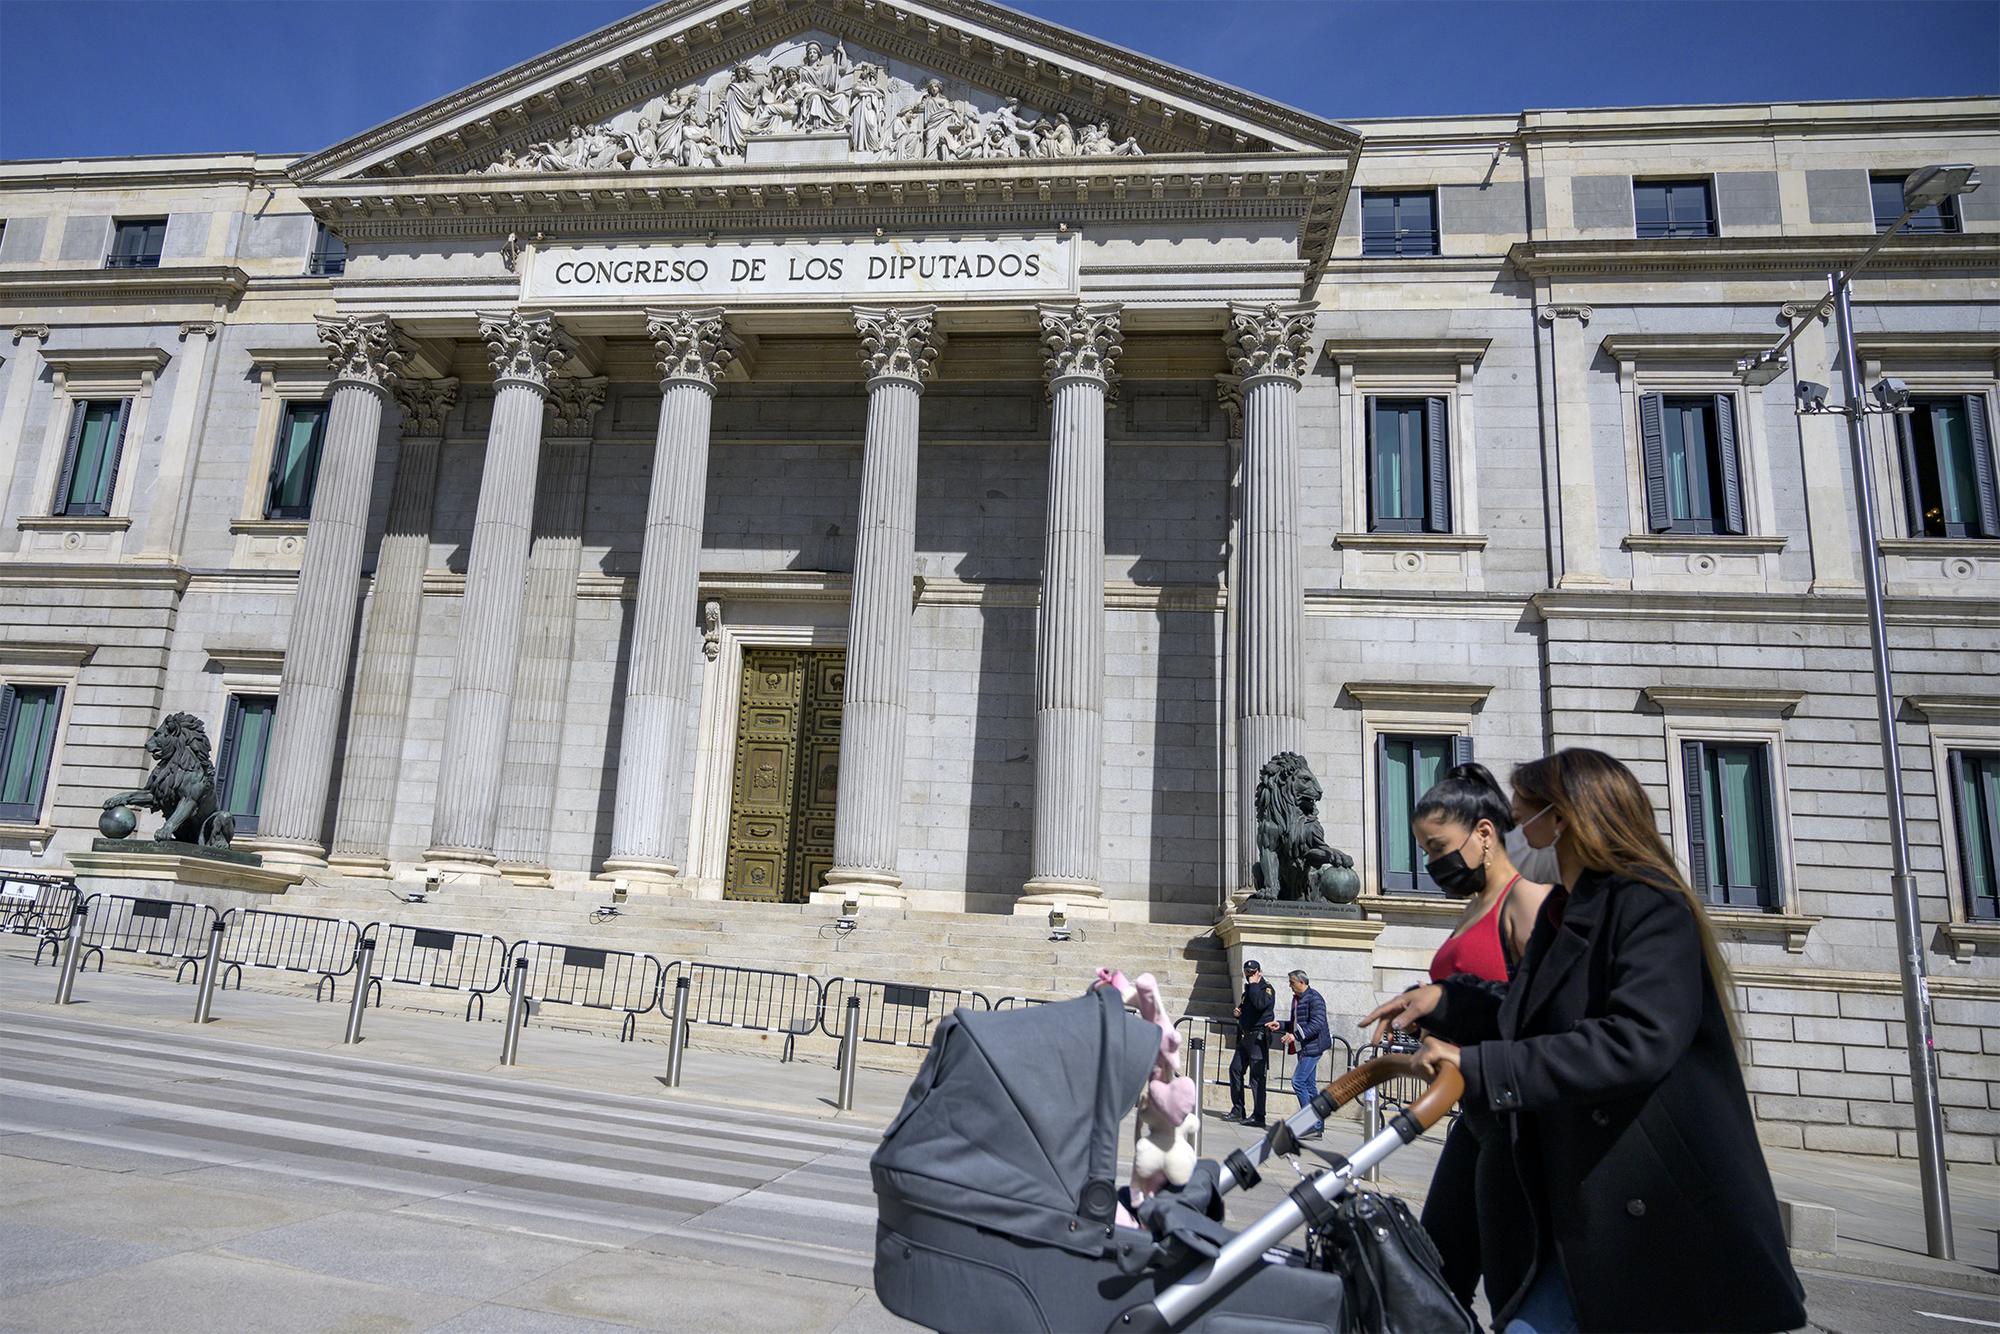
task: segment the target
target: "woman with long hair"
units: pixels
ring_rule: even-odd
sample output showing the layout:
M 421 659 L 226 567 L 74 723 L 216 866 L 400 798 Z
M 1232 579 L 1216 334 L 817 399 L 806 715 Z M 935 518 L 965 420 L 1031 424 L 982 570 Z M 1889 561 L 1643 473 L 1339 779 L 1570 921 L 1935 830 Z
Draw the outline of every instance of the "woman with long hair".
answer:
M 1644 789 L 1624 764 L 1594 749 L 1570 749 L 1520 767 L 1513 774 L 1515 812 L 1531 843 L 1556 846 L 1562 882 L 1545 900 L 1519 967 L 1506 987 L 1461 976 L 1406 992 L 1363 1020 L 1424 1029 L 1420 1068 L 1456 1065 L 1465 1079 L 1465 1104 L 1501 1117 L 1520 1190 L 1481 1196 L 1481 1238 L 1508 1240 L 1483 1249 L 1482 1265 L 1496 1327 L 1515 1334 L 1584 1330 L 1773 1331 L 1797 1328 L 1806 1318 L 1734 1047 L 1728 975 L 1702 904 L 1672 861 Z
M 1506 847 L 1516 823 L 1508 797 L 1484 765 L 1469 763 L 1452 767 L 1416 801 L 1411 830 L 1426 859 L 1426 872 L 1445 895 L 1466 900 L 1462 914 L 1432 957 L 1429 973 L 1435 983 L 1460 975 L 1503 986 L 1519 960 L 1550 886 L 1524 878 Z M 1515 1189 L 1498 1119 L 1480 1109 L 1470 1109 L 1457 1118 L 1446 1137 L 1425 1198 L 1421 1221 L 1443 1259 L 1445 1278 L 1461 1301 L 1469 1307 L 1481 1273 L 1478 1192 Z

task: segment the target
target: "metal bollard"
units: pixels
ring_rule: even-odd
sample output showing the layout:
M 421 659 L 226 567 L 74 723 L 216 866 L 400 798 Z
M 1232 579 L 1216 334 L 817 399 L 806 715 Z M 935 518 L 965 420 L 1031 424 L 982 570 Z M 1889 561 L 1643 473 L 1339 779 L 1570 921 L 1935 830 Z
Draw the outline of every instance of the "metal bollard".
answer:
M 1382 1130 L 1382 1119 L 1379 1089 L 1370 1087 L 1363 1095 L 1364 1125 L 1364 1141 L 1371 1141 Z M 1364 1174 L 1371 1183 L 1378 1182 L 1378 1170 L 1372 1165 Z
M 860 1020 L 860 996 L 850 994 L 846 1000 L 846 1026 L 843 1033 L 840 1050 L 840 1075 L 836 1107 L 842 1111 L 853 1110 L 854 1092 L 858 1053 Z
M 72 993 L 84 943 L 83 939 L 88 910 L 88 900 L 78 904 L 73 914 L 62 960 L 55 1000 L 58 1005 L 72 1004 Z
M 368 987 L 370 983 L 376 942 L 373 937 L 363 936 L 360 941 L 357 950 L 356 979 L 343 1041 L 346 1045 L 360 1042 Z
M 525 956 L 516 959 L 512 981 L 500 1062 L 503 1066 L 516 1064 L 520 1030 L 525 1022 L 526 989 L 528 961 Z
M 1202 1036 L 1192 1036 L 1189 1041 L 1189 1072 L 1196 1091 L 1196 1098 L 1193 1109 L 1194 1127 L 1193 1144 L 1198 1157 L 1202 1149 L 1204 1124 L 1203 1105 L 1206 1095 L 1205 1072 L 1205 1055 L 1206 1039 Z
M 677 1088 L 681 1085 L 684 1053 L 688 1035 L 687 1007 L 691 983 L 687 976 L 676 977 L 674 1003 L 671 1025 L 670 1047 L 666 1080 L 667 1087 Z
M 210 939 L 198 982 L 197 1002 L 193 1022 L 200 1026 L 210 1021 L 213 997 L 217 982 L 217 971 L 220 965 L 220 946 L 227 924 L 219 917 L 212 920 Z

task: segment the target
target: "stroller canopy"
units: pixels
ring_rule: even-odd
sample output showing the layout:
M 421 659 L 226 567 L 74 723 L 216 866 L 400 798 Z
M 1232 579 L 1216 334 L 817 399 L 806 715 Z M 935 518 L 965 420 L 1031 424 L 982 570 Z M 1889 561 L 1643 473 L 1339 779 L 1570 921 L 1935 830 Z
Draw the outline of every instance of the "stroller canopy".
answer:
M 918 1209 L 1009 1235 L 1095 1256 L 1108 1248 L 1116 1199 L 1114 1182 L 1119 1127 L 1141 1091 L 1160 1047 L 1159 1027 L 1125 1010 L 1115 990 L 1101 987 L 1075 1000 L 1001 1012 L 957 1011 L 941 1024 L 911 1091 L 871 1162 L 875 1186 L 883 1205 Z

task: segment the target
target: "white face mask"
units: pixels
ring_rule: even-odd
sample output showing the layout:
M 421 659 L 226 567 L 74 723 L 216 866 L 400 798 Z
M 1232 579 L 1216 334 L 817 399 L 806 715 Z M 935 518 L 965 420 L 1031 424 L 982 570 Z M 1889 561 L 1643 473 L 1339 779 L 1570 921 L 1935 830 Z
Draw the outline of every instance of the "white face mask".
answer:
M 1553 846 L 1562 833 L 1558 822 L 1551 821 L 1547 842 L 1536 842 L 1536 836 L 1530 831 L 1534 826 L 1555 809 L 1551 803 L 1518 826 L 1529 846 L 1539 850 Z

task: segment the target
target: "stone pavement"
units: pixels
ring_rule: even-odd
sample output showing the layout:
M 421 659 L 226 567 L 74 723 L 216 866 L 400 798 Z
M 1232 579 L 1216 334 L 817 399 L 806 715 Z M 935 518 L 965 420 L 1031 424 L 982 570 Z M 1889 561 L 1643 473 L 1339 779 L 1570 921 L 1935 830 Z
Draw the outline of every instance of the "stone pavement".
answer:
M 0 952 L 0 1329 L 578 1329 L 611 1328 L 863 1330 L 902 1327 L 874 1301 L 868 1278 L 874 1214 L 866 1158 L 908 1084 L 907 1073 L 859 1070 L 855 1111 L 836 1113 L 831 1068 L 735 1052 L 690 1050 L 682 1090 L 664 1088 L 665 1048 L 532 1023 L 523 1035 L 520 1066 L 498 1067 L 500 1026 L 390 1009 L 368 1011 L 363 1044 L 341 1047 L 345 1006 L 256 990 L 222 993 L 206 1030 L 191 1025 L 194 989 L 118 965 L 79 977 L 75 1006 L 52 1007 L 55 976 L 10 940 Z M 2000 1320 L 2000 1305 L 1963 1290 L 2000 1291 L 1992 1269 L 2000 1183 L 1954 1172 L 1961 1252 L 1989 1268 L 1924 1262 L 1911 1164 L 1772 1150 L 1781 1195 L 1837 1207 L 1841 1255 L 1809 1262 L 1814 1315 L 1829 1329 L 1883 1328 L 1869 1312 L 1911 1311 L 1954 1320 Z M 1419 1198 L 1436 1151 L 1427 1139 L 1396 1155 L 1383 1185 Z M 1249 1134 L 1211 1120 L 1204 1150 L 1217 1155 Z M 1238 1203 L 1268 1208 L 1276 1196 L 1267 1187 Z M 1328 1141 L 1343 1147 L 1357 1128 L 1334 1125 Z M 1936 1286 L 1869 1283 L 1869 1272 Z

